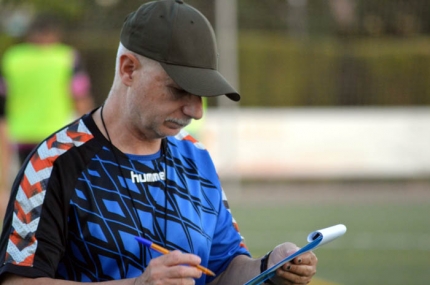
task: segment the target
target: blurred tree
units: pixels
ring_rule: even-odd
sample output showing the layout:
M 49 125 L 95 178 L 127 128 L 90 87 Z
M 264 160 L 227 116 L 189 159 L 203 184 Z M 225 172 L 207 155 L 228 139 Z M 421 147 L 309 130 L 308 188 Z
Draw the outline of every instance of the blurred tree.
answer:
M 3 0 L 0 5 L 6 6 L 10 8 L 24 6 L 33 6 L 37 11 L 48 12 L 54 12 L 67 18 L 71 18 L 83 13 L 84 13 L 87 4 L 94 1 L 76 0 L 72 1 L 62 0 L 58 0 L 54 1 L 50 0 L 31 0 L 33 1 L 25 0 Z

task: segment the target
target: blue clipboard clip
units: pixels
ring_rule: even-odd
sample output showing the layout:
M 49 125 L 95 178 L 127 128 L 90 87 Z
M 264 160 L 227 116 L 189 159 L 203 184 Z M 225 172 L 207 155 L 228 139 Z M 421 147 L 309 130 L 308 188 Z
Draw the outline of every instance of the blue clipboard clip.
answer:
M 346 227 L 342 224 L 337 225 L 315 231 L 309 234 L 307 238 L 308 244 L 300 249 L 294 253 L 288 256 L 273 266 L 252 279 L 243 285 L 258 285 L 263 283 L 268 279 L 274 276 L 278 268 L 300 255 L 313 250 L 343 235 L 346 231 Z

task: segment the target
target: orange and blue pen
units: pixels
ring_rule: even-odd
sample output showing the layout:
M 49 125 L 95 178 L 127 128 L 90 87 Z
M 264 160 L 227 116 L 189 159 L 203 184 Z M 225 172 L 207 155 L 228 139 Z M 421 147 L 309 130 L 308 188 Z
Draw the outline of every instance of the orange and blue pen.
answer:
M 150 248 L 163 254 L 168 254 L 170 251 L 156 244 L 155 244 L 151 241 L 141 237 L 137 237 L 136 235 L 135 239 L 140 243 L 145 246 Z M 197 265 L 196 268 L 197 268 L 203 272 L 204 274 L 212 276 L 217 276 L 210 270 L 200 265 Z

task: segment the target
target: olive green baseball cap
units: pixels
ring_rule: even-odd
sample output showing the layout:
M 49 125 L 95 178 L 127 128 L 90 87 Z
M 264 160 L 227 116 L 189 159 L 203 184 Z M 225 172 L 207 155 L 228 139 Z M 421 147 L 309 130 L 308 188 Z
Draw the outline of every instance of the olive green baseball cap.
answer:
M 142 5 L 135 11 L 128 15 L 123 24 L 120 40 L 123 46 L 136 53 L 159 62 L 169 76 L 184 90 L 195 95 L 207 97 L 225 95 L 234 101 L 240 101 L 240 95 L 227 81 L 217 69 L 218 57 L 215 34 L 208 20 L 196 9 L 180 0 L 160 0 L 146 3 Z

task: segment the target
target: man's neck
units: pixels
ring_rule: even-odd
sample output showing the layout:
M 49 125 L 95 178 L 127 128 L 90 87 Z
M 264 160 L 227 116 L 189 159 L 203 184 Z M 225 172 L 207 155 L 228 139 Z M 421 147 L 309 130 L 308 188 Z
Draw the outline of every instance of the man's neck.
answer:
M 106 113 L 107 115 L 106 107 L 101 107 L 92 115 L 96 125 L 104 136 L 108 140 L 118 149 L 123 153 L 139 155 L 148 155 L 153 154 L 159 151 L 162 143 L 162 139 L 157 139 L 147 140 L 136 137 L 127 127 L 122 126 L 119 120 L 115 121 L 108 121 Z

